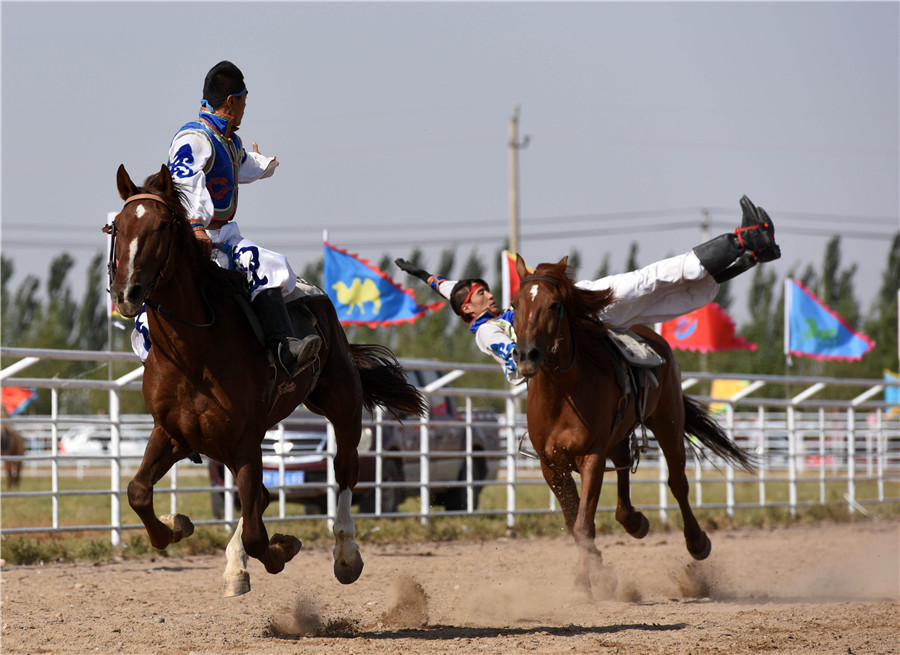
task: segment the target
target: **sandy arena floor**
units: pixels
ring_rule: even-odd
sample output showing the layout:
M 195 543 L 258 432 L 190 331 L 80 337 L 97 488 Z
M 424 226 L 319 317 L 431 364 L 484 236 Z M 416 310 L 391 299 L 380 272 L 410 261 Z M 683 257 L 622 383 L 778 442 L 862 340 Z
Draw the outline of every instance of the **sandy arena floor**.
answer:
M 490 542 L 375 546 L 361 545 L 366 567 L 359 581 L 346 587 L 333 578 L 330 548 L 305 549 L 277 576 L 268 575 L 255 559 L 250 564 L 252 592 L 240 598 L 221 597 L 224 556 L 149 559 L 96 565 L 72 564 L 1 568 L 0 648 L 4 654 L 72 654 L 105 653 L 166 654 L 319 654 L 548 653 L 703 654 L 786 653 L 858 655 L 900 653 L 900 525 L 893 522 L 714 532 L 712 556 L 699 564 L 689 557 L 679 533 L 651 534 L 640 542 L 623 535 L 597 538 L 607 566 L 619 583 L 611 597 L 588 601 L 572 591 L 576 550 L 570 539 L 501 539 Z

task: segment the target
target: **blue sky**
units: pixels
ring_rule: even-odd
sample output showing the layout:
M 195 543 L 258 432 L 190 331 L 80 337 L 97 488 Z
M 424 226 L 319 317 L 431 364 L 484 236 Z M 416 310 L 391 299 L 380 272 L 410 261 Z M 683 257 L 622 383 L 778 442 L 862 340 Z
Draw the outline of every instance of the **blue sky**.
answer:
M 28 272 L 45 278 L 49 258 L 66 249 L 79 261 L 72 280 L 79 289 L 89 257 L 106 247 L 100 228 L 120 204 L 113 181 L 120 162 L 138 179 L 159 170 L 174 132 L 197 113 L 205 73 L 217 60 L 230 59 L 243 69 L 250 93 L 241 135 L 282 162 L 273 178 L 242 187 L 238 218 L 245 236 L 288 255 L 296 270 L 320 256 L 323 229 L 335 245 L 377 262 L 383 255 L 406 256 L 419 244 L 433 266 L 442 247 L 457 245 L 460 261 L 474 250 L 490 259 L 508 234 L 508 125 L 515 103 L 521 104 L 520 131 L 531 140 L 520 153 L 521 252 L 530 263 L 558 259 L 577 247 L 583 259 L 582 277 L 592 277 L 607 253 L 614 271 L 623 271 L 631 241 L 639 241 L 639 264 L 688 249 L 703 240 L 701 208 L 710 208 L 713 234 L 733 228 L 739 219 L 738 200 L 744 193 L 774 216 L 784 256 L 771 266 L 780 277 L 820 261 L 828 238 L 841 232 L 845 264 L 857 263 L 856 291 L 866 304 L 880 283 L 890 237 L 900 224 L 900 2 L 493 3 L 127 2 L 2 2 L 2 250 L 15 261 L 14 287 Z M 735 286 L 737 318 L 745 314 L 746 275 Z

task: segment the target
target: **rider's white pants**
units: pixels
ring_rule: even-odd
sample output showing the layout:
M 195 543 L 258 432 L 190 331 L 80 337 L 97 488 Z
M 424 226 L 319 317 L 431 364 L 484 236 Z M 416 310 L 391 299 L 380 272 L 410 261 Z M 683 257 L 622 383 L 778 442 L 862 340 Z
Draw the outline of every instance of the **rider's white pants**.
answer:
M 260 291 L 267 289 L 280 288 L 285 296 L 293 290 L 296 283 L 296 277 L 286 257 L 278 253 L 261 247 L 241 235 L 238 225 L 234 222 L 228 222 L 219 230 L 206 230 L 213 245 L 212 258 L 222 268 L 240 271 L 247 281 L 252 301 Z M 135 328 L 131 336 L 132 349 L 145 362 L 151 345 L 148 324 L 146 318 L 146 308 L 142 307 L 135 321 Z
M 670 320 L 706 305 L 714 299 L 720 287 L 702 265 L 696 255 L 691 251 L 684 254 L 661 260 L 635 271 L 605 277 L 598 280 L 579 281 L 575 286 L 592 290 L 613 289 L 617 300 L 605 309 L 599 318 L 612 327 L 627 327 L 637 324 L 651 324 Z

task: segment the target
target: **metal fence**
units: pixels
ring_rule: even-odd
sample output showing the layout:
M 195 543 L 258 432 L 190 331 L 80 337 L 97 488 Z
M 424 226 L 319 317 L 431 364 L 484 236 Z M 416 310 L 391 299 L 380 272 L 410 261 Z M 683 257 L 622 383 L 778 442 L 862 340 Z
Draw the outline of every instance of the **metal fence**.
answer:
M 694 394 L 699 401 L 719 403 L 717 419 L 739 446 L 757 455 L 760 465 L 755 475 L 738 472 L 724 462 L 694 455 L 688 463 L 694 509 L 719 509 L 731 516 L 744 509 L 786 507 L 792 514 L 802 507 L 839 503 L 850 513 L 868 513 L 866 505 L 900 501 L 900 416 L 882 400 L 886 381 L 871 380 L 684 373 L 683 386 L 688 393 L 699 384 L 716 379 L 747 380 L 746 385 L 726 399 Z M 123 513 L 121 479 L 138 465 L 153 422 L 147 415 L 123 415 L 120 411 L 122 393 L 139 391 L 142 365 L 131 353 L 2 348 L 0 355 L 16 361 L 0 371 L 1 386 L 30 387 L 51 395 L 51 413 L 46 416 L 17 416 L 6 420 L 26 437 L 27 451 L 21 459 L 27 476 L 49 477 L 49 491 L 3 491 L 3 506 L 28 498 L 50 498 L 48 515 L 35 515 L 31 526 L 0 527 L 0 535 L 78 531 L 109 530 L 114 546 L 121 543 L 123 530 L 142 528 L 129 508 Z M 472 372 L 500 372 L 493 365 L 450 363 L 425 360 L 401 360 L 406 369 L 442 372 L 422 390 L 428 397 L 455 397 L 460 413 L 451 424 L 465 431 L 466 441 L 458 451 L 432 451 L 429 436 L 438 423 L 425 417 L 419 424 L 419 448 L 399 454 L 418 461 L 419 478 L 400 482 L 384 480 L 384 463 L 389 454 L 382 449 L 381 434 L 392 423 L 377 411 L 365 427 L 374 446 L 360 456 L 375 459 L 375 479 L 359 486 L 375 490 L 374 511 L 368 515 L 418 517 L 424 524 L 445 515 L 476 514 L 501 516 L 512 530 L 519 515 L 559 511 L 549 490 L 543 507 L 521 507 L 516 492 L 533 485 L 546 487 L 528 442 L 524 414 L 526 387 L 491 389 L 450 386 Z M 318 483 L 327 501 L 323 513 L 300 513 L 300 506 L 286 500 L 294 487 L 284 464 L 283 431 L 270 431 L 270 457 L 275 457 L 276 484 L 268 485 L 274 499 L 265 517 L 268 522 L 329 518 L 335 516 L 336 487 L 331 464 L 336 446 L 330 428 L 322 421 L 327 438 L 318 453 L 325 460 L 326 477 Z M 17 375 L 42 359 L 134 363 L 135 368 L 125 375 L 105 380 L 34 378 Z M 658 487 L 657 502 L 638 507 L 657 512 L 663 522 L 676 507 L 668 491 L 665 460 L 660 456 L 651 435 L 650 447 L 631 483 Z M 101 525 L 74 525 L 60 514 L 60 498 L 97 495 L 109 497 L 110 521 Z M 233 481 L 226 470 L 223 486 L 179 484 L 179 473 L 194 465 L 181 462 L 155 488 L 156 497 L 168 496 L 171 513 L 177 512 L 186 494 L 233 491 Z M 105 415 L 82 416 L 60 412 L 60 395 L 73 391 L 107 390 L 109 408 Z M 416 511 L 382 513 L 381 496 L 396 486 L 421 498 Z M 465 489 L 464 509 L 437 511 L 429 501 L 436 486 Z M 464 458 L 464 474 L 459 480 L 437 484 L 428 474 L 437 459 Z M 90 472 L 109 477 L 109 489 L 87 491 L 66 488 L 65 479 Z M 499 487 L 505 490 L 505 507 L 490 510 L 477 507 L 474 488 Z M 487 427 L 499 432 L 496 450 L 473 450 L 472 430 Z M 194 523 L 236 525 L 233 494 L 225 493 L 223 518 Z M 481 481 L 474 475 L 481 457 L 499 462 L 497 478 Z M 710 487 L 725 485 L 724 501 L 708 502 Z M 486 407 L 503 407 L 493 414 L 476 411 Z M 747 487 L 756 488 L 749 501 Z M 615 507 L 599 507 L 597 511 L 612 511 Z M 843 492 L 835 499 L 834 488 Z

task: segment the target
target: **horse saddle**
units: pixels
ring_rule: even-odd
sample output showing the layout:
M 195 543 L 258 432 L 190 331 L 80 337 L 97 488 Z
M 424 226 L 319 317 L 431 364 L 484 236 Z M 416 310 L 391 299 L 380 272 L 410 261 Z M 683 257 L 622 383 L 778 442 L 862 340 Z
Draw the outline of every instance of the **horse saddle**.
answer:
M 326 292 L 319 287 L 297 276 L 295 288 L 284 298 L 285 304 L 289 304 L 295 301 L 318 297 L 327 296 Z
M 316 298 L 327 297 L 326 292 L 317 286 L 297 276 L 294 289 L 284 299 L 295 335 L 301 335 L 318 334 L 327 348 L 327 337 L 314 313 L 307 305 L 308 301 Z M 245 315 L 256 337 L 261 344 L 265 345 L 264 331 L 258 317 L 252 307 L 247 293 L 240 293 L 235 295 L 235 299 Z M 275 375 L 273 375 L 270 386 L 265 395 L 274 402 L 279 396 L 293 388 L 293 382 L 283 383 L 279 389 L 274 388 Z M 310 389 L 315 388 L 319 376 L 321 363 L 318 356 L 313 364 L 313 376 Z M 274 368 L 274 360 L 269 352 L 270 362 Z
M 619 328 L 608 328 L 605 342 L 614 362 L 617 382 L 622 392 L 618 406 L 617 414 L 613 428 L 614 433 L 624 418 L 629 396 L 634 396 L 637 419 L 636 424 L 629 429 L 632 434 L 631 456 L 632 460 L 632 472 L 635 472 L 640 458 L 640 453 L 646 451 L 648 443 L 643 421 L 650 388 L 657 388 L 659 383 L 654 371 L 665 363 L 665 359 L 661 356 L 641 337 L 629 329 Z M 642 444 L 638 445 L 635 439 L 634 430 L 638 423 L 642 429 Z
M 608 328 L 609 339 L 623 359 L 629 364 L 636 367 L 654 369 L 664 364 L 665 360 L 640 337 L 629 329 L 615 328 Z

